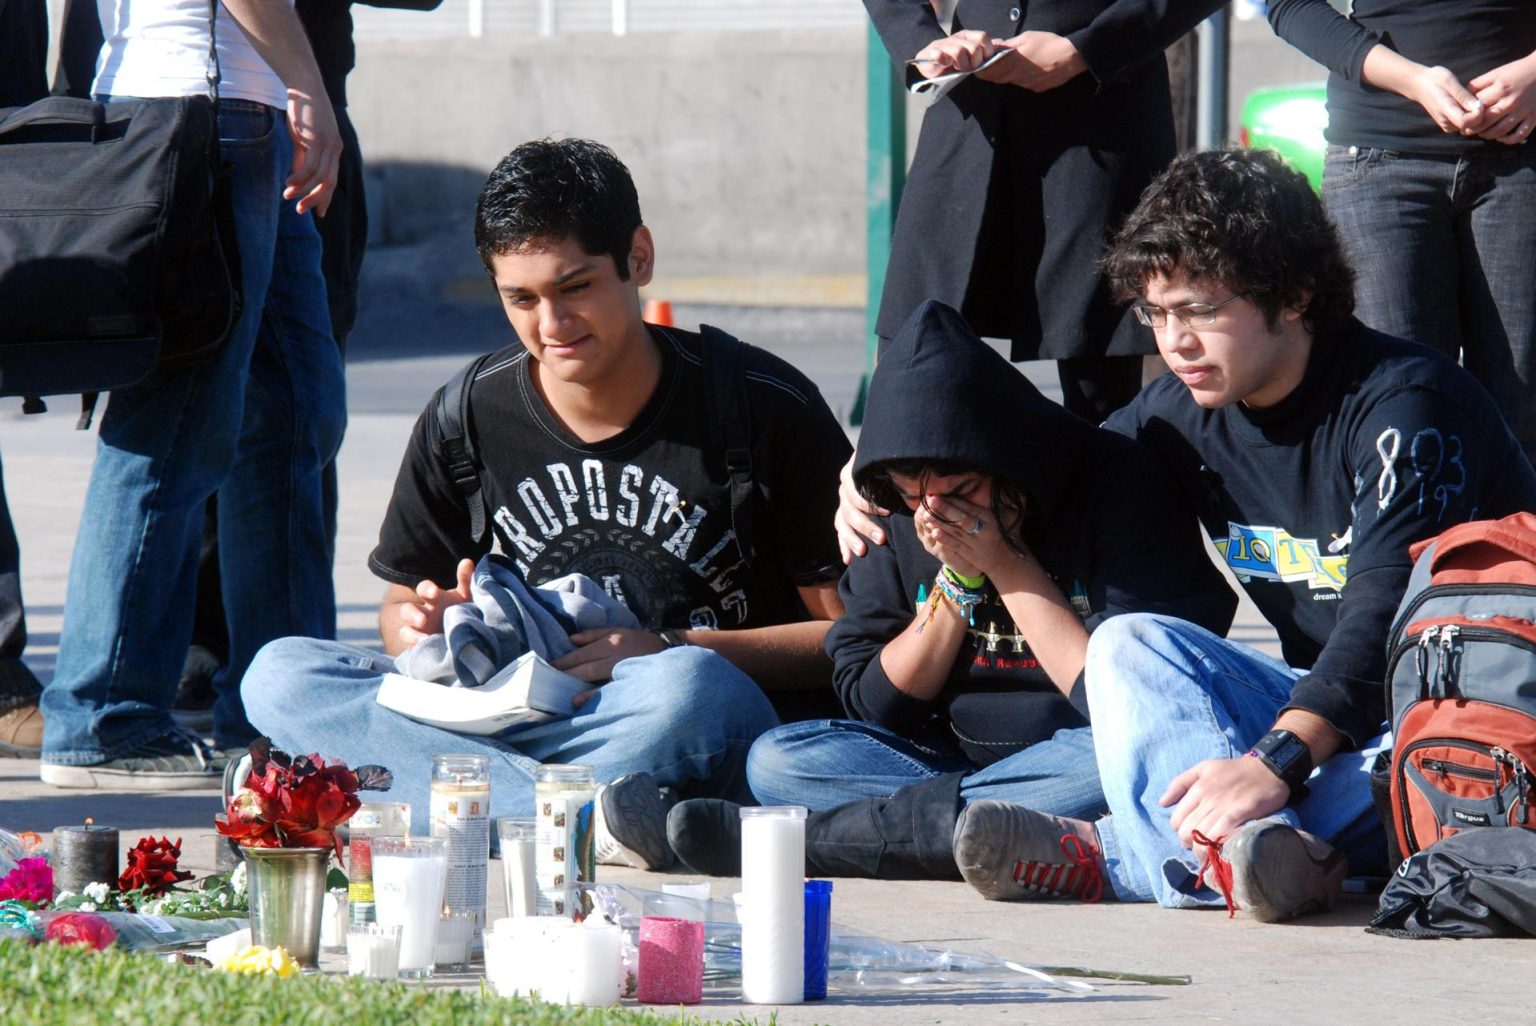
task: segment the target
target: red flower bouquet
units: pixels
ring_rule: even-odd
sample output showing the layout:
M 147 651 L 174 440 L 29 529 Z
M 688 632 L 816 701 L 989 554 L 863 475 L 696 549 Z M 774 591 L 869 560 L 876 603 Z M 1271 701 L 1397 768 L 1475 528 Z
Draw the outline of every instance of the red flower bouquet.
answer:
M 96 950 L 103 950 L 114 945 L 117 934 L 104 918 L 87 913 L 72 912 L 53 916 L 45 927 L 44 940 L 53 943 L 88 946 Z
M 181 837 L 173 844 L 163 837 L 157 841 L 151 837 L 142 837 L 134 848 L 128 851 L 128 868 L 120 875 L 117 885 L 120 892 L 141 891 L 147 896 L 163 894 L 177 883 L 193 878 L 193 873 L 179 870 L 178 863 L 181 852 Z
M 215 822 L 219 833 L 246 847 L 333 847 L 339 860 L 343 850 L 335 829 L 349 820 L 361 804 L 358 790 L 387 790 L 392 784 L 392 775 L 382 767 L 370 764 L 351 771 L 343 762 L 328 763 L 316 754 L 294 757 L 272 747 L 270 739 L 261 738 L 250 745 L 251 771 L 238 792 L 230 799 L 224 820 Z
M 0 900 L 12 900 L 30 903 L 34 905 L 43 905 L 51 901 L 53 894 L 53 871 L 46 858 L 37 857 L 18 860 L 15 868 L 0 881 Z

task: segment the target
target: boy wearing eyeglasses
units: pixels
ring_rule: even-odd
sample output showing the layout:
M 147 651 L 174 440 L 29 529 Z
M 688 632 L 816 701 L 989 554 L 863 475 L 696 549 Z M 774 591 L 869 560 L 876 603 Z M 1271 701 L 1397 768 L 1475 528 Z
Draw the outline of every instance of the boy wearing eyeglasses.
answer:
M 1103 622 L 1088 641 L 1086 682 L 1099 770 L 1111 815 L 1092 823 L 1048 816 L 1011 803 L 979 802 L 966 807 L 956 828 L 953 852 L 966 879 L 991 899 L 1083 896 L 1100 877 L 1105 896 L 1177 907 L 1238 906 L 1263 921 L 1332 909 L 1346 873 L 1381 869 L 1384 838 L 1369 795 L 1370 763 L 1384 746 L 1385 638 L 1410 573 L 1409 545 L 1459 522 L 1536 508 L 1536 475 L 1486 393 L 1467 373 L 1431 349 L 1369 330 L 1353 318 L 1353 276 L 1319 201 L 1302 177 L 1268 152 L 1215 152 L 1180 157 L 1151 185 L 1111 246 L 1106 266 L 1120 296 L 1135 300 L 1171 371 L 1105 424 L 1140 440 L 1163 459 L 1170 485 L 1186 492 L 1224 562 L 1280 637 L 1281 661 L 1175 618 L 1131 613 Z

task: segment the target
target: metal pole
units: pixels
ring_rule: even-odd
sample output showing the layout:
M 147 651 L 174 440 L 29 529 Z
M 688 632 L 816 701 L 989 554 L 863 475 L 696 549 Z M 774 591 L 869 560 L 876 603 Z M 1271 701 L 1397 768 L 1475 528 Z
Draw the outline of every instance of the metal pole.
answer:
M 865 367 L 849 422 L 856 427 L 862 420 L 870 374 L 874 367 L 878 346 L 875 325 L 884 283 L 896 215 L 905 180 L 906 166 L 906 93 L 896 75 L 884 45 L 871 24 L 867 34 L 866 61 L 867 100 L 866 113 L 867 137 L 866 181 L 867 224 L 866 351 Z
M 627 35 L 629 22 L 629 0 L 612 0 L 612 12 L 611 16 L 612 34 L 616 36 Z
M 1231 17 L 1230 6 L 1223 6 L 1198 27 L 1198 104 L 1196 145 L 1201 150 L 1224 147 L 1230 142 L 1228 117 L 1230 66 L 1230 33 Z
M 555 36 L 557 29 L 556 0 L 539 0 L 538 9 L 538 36 L 543 37 Z
M 484 34 L 484 0 L 469 0 L 468 7 L 468 34 L 470 38 L 482 38 Z

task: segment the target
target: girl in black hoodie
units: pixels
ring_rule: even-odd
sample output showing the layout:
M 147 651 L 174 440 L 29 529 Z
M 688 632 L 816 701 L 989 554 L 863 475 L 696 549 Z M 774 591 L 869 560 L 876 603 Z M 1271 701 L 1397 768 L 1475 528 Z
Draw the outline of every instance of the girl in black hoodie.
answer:
M 931 300 L 917 310 L 883 353 L 874 375 L 852 475 L 858 490 L 891 513 L 882 522 L 887 542 L 851 564 L 839 588 L 847 611 L 826 636 L 838 694 L 850 719 L 786 724 L 758 739 L 748 759 L 748 779 L 759 802 L 808 806 L 808 866 L 829 875 L 959 878 L 949 848 L 954 821 L 964 802 L 991 797 L 1088 819 L 1104 811 L 1086 716 L 1082 672 L 1089 631 L 1119 612 L 1152 611 L 1175 615 L 1224 634 L 1236 605 L 1234 597 L 1205 553 L 1194 516 L 1137 442 L 1088 425 L 1046 398 L 973 333 L 954 309 Z M 701 872 L 734 872 L 734 806 L 705 799 L 681 804 L 669 818 L 669 839 L 684 861 Z

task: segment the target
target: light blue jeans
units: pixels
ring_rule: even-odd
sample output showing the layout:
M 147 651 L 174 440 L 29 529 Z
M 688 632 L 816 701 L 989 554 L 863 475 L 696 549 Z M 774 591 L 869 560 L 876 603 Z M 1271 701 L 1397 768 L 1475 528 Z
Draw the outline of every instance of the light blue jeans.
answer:
M 314 753 L 354 766 L 375 763 L 392 770 L 395 782 L 387 800 L 411 803 L 413 830 L 426 832 L 432 755 L 440 753 L 473 753 L 490 757 L 492 815 L 532 817 L 534 771 L 541 762 L 590 764 L 599 784 L 636 770 L 652 773 L 658 784 L 698 796 L 745 797 L 744 761 L 752 741 L 778 723 L 773 708 L 756 683 L 723 658 L 701 647 L 685 646 L 616 663 L 614 677 L 569 719 L 541 724 L 512 735 L 506 741 L 454 733 L 409 719 L 375 703 L 382 675 L 395 670 L 394 660 L 381 653 L 340 643 L 294 637 L 267 644 L 247 670 L 241 691 L 252 722 L 280 748 L 292 754 Z
M 1199 864 L 1170 825 L 1172 810 L 1158 804 L 1172 779 L 1203 760 L 1242 757 L 1271 726 L 1301 673 L 1271 658 L 1176 618 L 1150 614 L 1127 614 L 1108 619 L 1091 635 L 1087 657 L 1088 693 L 1100 774 L 1111 815 L 1096 824 L 1108 880 L 1121 901 L 1156 901 L 1166 907 L 1225 906 L 1219 893 L 1195 885 Z M 1316 769 L 1308 782 L 1310 797 L 1278 814 L 1282 819 L 1334 844 L 1358 866 L 1380 862 L 1385 843 L 1382 826 L 1372 807 L 1369 785 L 1371 763 L 1389 741 L 1381 735 L 1360 750 L 1340 753 Z
M 215 357 L 196 367 L 156 373 L 140 384 L 112 392 L 100 425 L 97 452 L 72 559 L 56 675 L 44 692 L 44 760 L 62 764 L 90 764 L 112 759 L 172 732 L 171 706 L 191 633 L 194 580 L 204 505 L 215 490 L 219 495 L 221 566 L 231 640 L 230 668 L 219 684 L 214 727 L 222 744 L 254 737 L 239 702 L 238 677 L 262 643 L 288 635 L 334 635 L 334 595 L 321 498 L 321 471 L 339 447 L 345 413 L 342 367 L 330 330 L 315 225 L 280 197 L 293 152 L 282 111 L 237 99 L 219 105 L 220 150 L 233 169 L 233 202 L 245 305 L 238 327 Z
M 764 805 L 803 805 L 815 812 L 868 797 L 887 797 L 904 786 L 950 772 L 971 770 L 972 764 L 960 752 L 920 744 L 878 725 L 851 720 L 821 720 L 786 724 L 767 733 L 752 746 L 747 763 L 748 782 L 756 799 Z M 961 783 L 962 802 L 996 799 L 1063 816 L 1092 819 L 1106 811 L 1094 756 L 1092 731 L 1084 727 L 1058 731 L 1053 737 L 968 774 Z

